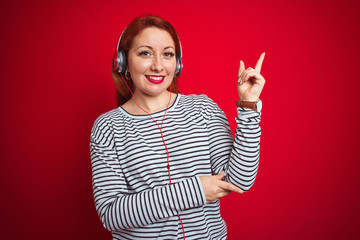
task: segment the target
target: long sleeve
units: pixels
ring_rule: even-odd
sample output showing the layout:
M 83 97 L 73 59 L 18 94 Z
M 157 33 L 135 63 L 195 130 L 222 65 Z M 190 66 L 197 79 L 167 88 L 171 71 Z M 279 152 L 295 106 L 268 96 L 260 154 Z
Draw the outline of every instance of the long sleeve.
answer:
M 260 113 L 250 110 L 240 108 L 236 109 L 238 114 L 236 118 L 237 126 L 235 139 L 233 139 L 225 114 L 217 107 L 213 112 L 208 122 L 210 150 L 212 168 L 215 173 L 219 173 L 224 170 L 225 172 L 225 180 L 232 183 L 245 191 L 248 191 L 255 181 L 259 163 L 259 155 L 261 130 L 259 125 L 260 119 Z
M 206 202 L 199 177 L 193 177 L 174 184 L 138 192 L 133 192 L 128 185 L 115 148 L 113 136 L 111 128 L 107 126 L 106 121 L 98 121 L 94 126 L 90 143 L 93 183 L 93 189 L 95 205 L 101 220 L 105 228 L 111 231 L 139 227 L 151 224 L 178 214 L 178 212 L 203 205 L 206 203 Z

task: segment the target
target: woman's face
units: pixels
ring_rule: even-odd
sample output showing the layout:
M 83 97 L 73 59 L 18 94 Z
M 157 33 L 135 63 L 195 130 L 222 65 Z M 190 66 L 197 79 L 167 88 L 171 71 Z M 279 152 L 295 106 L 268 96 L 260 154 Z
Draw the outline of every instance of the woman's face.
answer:
M 135 86 L 135 90 L 134 93 L 139 94 L 143 94 L 152 96 L 156 96 L 164 93 L 171 83 L 173 79 L 176 67 L 175 46 L 174 42 L 171 36 L 167 31 L 154 27 L 150 27 L 145 29 L 136 36 L 128 53 L 128 70 Z

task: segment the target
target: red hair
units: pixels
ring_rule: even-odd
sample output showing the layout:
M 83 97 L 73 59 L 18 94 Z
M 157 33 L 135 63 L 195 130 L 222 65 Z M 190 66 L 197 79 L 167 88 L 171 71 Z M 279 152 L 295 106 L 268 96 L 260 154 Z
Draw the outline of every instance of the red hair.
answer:
M 168 32 L 172 38 L 175 44 L 175 51 L 176 57 L 180 57 L 180 44 L 178 36 L 176 31 L 174 27 L 170 23 L 165 20 L 161 18 L 156 16 L 148 15 L 149 16 L 135 18 L 126 28 L 122 34 L 121 41 L 119 45 L 119 49 L 124 51 L 127 57 L 128 52 L 132 45 L 134 38 L 139 34 L 145 29 L 151 27 L 156 27 L 160 29 L 164 30 Z M 131 97 L 131 93 L 124 82 L 124 78 L 132 92 L 134 90 L 134 86 L 133 82 L 131 78 L 126 79 L 124 73 L 121 77 L 119 73 L 112 71 L 112 77 L 115 84 L 117 90 L 116 93 L 118 107 L 128 101 Z M 171 92 L 178 93 L 177 78 L 175 75 L 174 78 L 168 90 L 171 89 Z

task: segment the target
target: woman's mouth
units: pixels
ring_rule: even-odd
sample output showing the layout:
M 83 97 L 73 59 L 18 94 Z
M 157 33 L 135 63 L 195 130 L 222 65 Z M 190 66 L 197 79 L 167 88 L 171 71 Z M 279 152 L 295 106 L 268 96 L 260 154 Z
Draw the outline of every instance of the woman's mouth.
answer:
M 160 84 L 164 81 L 165 77 L 166 76 L 160 75 L 145 75 L 146 79 L 152 83 L 156 84 Z

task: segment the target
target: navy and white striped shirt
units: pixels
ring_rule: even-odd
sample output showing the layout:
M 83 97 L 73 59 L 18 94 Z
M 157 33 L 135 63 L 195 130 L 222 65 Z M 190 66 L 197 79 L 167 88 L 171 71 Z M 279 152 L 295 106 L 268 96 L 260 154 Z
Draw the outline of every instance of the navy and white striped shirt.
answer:
M 220 200 L 207 204 L 199 176 L 217 174 L 224 170 L 226 180 L 246 191 L 253 185 L 256 176 L 259 159 L 259 151 L 261 131 L 259 126 L 260 114 L 254 111 L 238 108 L 236 138 L 232 136 L 225 114 L 211 99 L 204 95 L 186 95 L 178 94 L 175 101 L 168 109 L 162 128 L 165 141 L 169 151 L 170 170 L 172 184 L 170 186 L 167 165 L 167 155 L 159 129 L 152 119 L 147 115 L 132 115 L 120 107 L 103 114 L 95 121 L 91 134 L 90 148 L 91 152 L 93 184 L 93 190 L 96 209 L 105 228 L 112 232 L 113 239 L 183 239 L 183 231 L 178 216 L 182 219 L 186 240 L 195 239 L 226 239 L 227 232 L 225 223 L 220 214 Z M 153 118 L 160 124 L 164 115 L 164 111 L 151 114 Z

